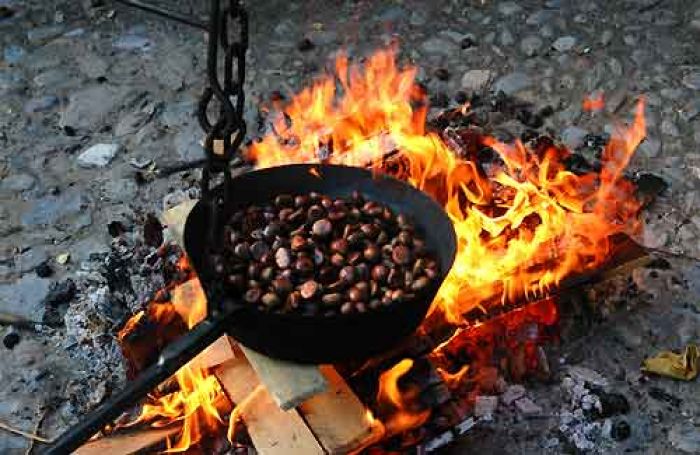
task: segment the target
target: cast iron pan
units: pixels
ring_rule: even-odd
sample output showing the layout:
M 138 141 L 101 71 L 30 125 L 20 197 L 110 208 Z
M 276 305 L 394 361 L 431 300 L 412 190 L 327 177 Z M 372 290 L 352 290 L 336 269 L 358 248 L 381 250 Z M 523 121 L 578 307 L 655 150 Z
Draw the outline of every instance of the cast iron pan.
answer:
M 158 360 L 111 398 L 88 414 L 76 425 L 63 434 L 42 453 L 53 454 L 69 454 L 127 409 L 135 404 L 223 334 L 228 333 L 246 346 L 270 356 L 299 362 L 332 363 L 349 359 L 360 359 L 389 348 L 414 331 L 424 317 L 439 287 L 452 265 L 456 251 L 456 237 L 452 224 L 443 209 L 429 197 L 409 185 L 389 177 L 375 176 L 362 168 L 328 165 L 306 165 L 298 164 L 259 170 L 239 176 L 232 181 L 230 207 L 225 207 L 229 212 L 252 203 L 265 203 L 282 193 L 303 193 L 315 191 L 334 197 L 350 195 L 356 189 L 367 198 L 387 205 L 397 212 L 411 217 L 417 229 L 424 237 L 428 250 L 439 260 L 440 274 L 431 287 L 411 301 L 360 314 L 313 318 L 296 315 L 280 315 L 262 312 L 225 296 L 218 302 L 211 302 L 207 318 L 162 351 Z M 206 275 L 208 227 L 211 212 L 208 203 L 202 201 L 195 206 L 188 217 L 185 228 L 185 243 L 187 252 L 201 280 Z M 202 281 L 204 291 L 211 290 L 212 283 Z M 311 173 L 311 167 L 316 169 L 317 176 Z M 223 188 L 213 190 L 221 193 Z
M 439 287 L 452 265 L 456 251 L 456 236 L 452 224 L 444 210 L 429 196 L 409 185 L 391 177 L 374 174 L 362 168 L 334 165 L 293 164 L 254 171 L 232 179 L 231 201 L 224 211 L 229 213 L 252 204 L 267 204 L 280 194 L 304 194 L 314 191 L 333 197 L 347 197 L 357 190 L 367 199 L 383 203 L 398 213 L 408 215 L 426 242 L 427 249 L 439 262 L 440 274 L 431 286 L 413 300 L 361 314 L 309 317 L 296 314 L 279 314 L 262 312 L 250 306 L 238 310 L 229 320 L 227 333 L 246 346 L 271 357 L 303 363 L 331 363 L 351 359 L 361 359 L 389 348 L 414 331 L 423 319 Z M 199 202 L 192 210 L 186 222 L 184 236 L 186 250 L 195 270 L 201 273 L 208 265 L 207 248 L 209 209 L 205 202 Z M 212 284 L 203 281 L 205 292 Z

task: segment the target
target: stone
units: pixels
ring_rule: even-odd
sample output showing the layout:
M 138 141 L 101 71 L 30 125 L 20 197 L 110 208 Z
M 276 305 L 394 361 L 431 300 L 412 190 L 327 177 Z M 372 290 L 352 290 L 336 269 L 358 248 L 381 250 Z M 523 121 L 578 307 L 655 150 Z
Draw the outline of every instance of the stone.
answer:
M 501 32 L 499 40 L 501 45 L 507 47 L 511 46 L 515 43 L 515 39 L 510 31 L 506 28 Z
M 48 258 L 46 251 L 42 248 L 36 247 L 38 248 L 32 248 L 19 255 L 15 256 L 14 261 L 15 269 L 22 274 L 33 270 L 46 261 Z
M 35 44 L 47 41 L 63 34 L 64 32 L 64 27 L 59 25 L 54 26 L 32 27 L 27 32 L 27 40 L 31 43 Z
M 504 404 L 509 406 L 519 399 L 525 395 L 526 391 L 525 387 L 519 384 L 515 384 L 507 387 L 507 388 L 503 394 L 500 398 Z
M 682 83 L 688 88 L 694 90 L 700 90 L 700 71 L 695 71 L 685 75 L 682 79 Z
M 517 13 L 522 11 L 522 7 L 515 2 L 511 1 L 506 1 L 508 2 L 499 3 L 498 10 L 501 14 L 505 16 L 509 16 Z
M 487 419 L 487 420 L 491 418 L 498 404 L 498 396 L 488 396 L 480 395 L 476 397 L 474 407 L 474 416 L 481 417 Z
M 50 286 L 50 280 L 40 278 L 33 275 L 25 275 L 19 280 L 11 284 L 4 284 L 0 285 L 0 312 L 6 313 L 32 321 L 40 321 L 43 319 L 44 311 L 43 301 L 49 292 Z
M 639 146 L 637 150 L 644 156 L 648 158 L 653 158 L 659 156 L 661 149 L 661 141 L 653 136 L 649 135 L 643 141 Z
M 421 44 L 421 49 L 426 53 L 430 55 L 444 55 L 448 56 L 453 55 L 459 51 L 459 47 L 456 43 L 451 40 L 447 39 L 443 39 L 438 37 L 434 37 L 429 39 Z
M 556 51 L 561 52 L 566 52 L 571 50 L 576 45 L 577 41 L 576 37 L 570 36 L 563 36 L 554 41 L 552 46 Z
M 493 88 L 495 92 L 502 91 L 508 95 L 513 95 L 525 89 L 529 88 L 533 85 L 533 81 L 527 74 L 520 72 L 513 72 L 499 78 L 494 84 Z
M 588 131 L 579 127 L 575 126 L 568 126 L 562 131 L 561 136 L 562 141 L 570 150 L 574 150 L 584 145 L 584 139 L 589 133 Z
M 21 222 L 24 226 L 29 227 L 55 224 L 66 219 L 74 220 L 84 207 L 85 201 L 79 190 L 70 190 L 56 195 L 48 195 L 36 200 L 29 210 L 24 213 L 20 218 Z
M 21 47 L 17 45 L 7 45 L 3 50 L 3 57 L 4 61 L 8 64 L 13 65 L 20 62 L 26 53 L 26 51 Z
M 101 58 L 94 54 L 91 53 L 87 54 L 76 56 L 76 62 L 79 70 L 88 77 L 95 79 L 101 76 L 105 76 L 109 67 L 109 63 L 105 59 Z
M 541 25 L 552 21 L 555 17 L 554 11 L 549 10 L 540 10 L 534 13 L 533 13 L 526 19 L 525 23 L 528 25 Z
M 124 100 L 127 94 L 126 89 L 120 89 L 103 84 L 97 86 L 89 87 L 72 93 L 69 97 L 68 105 L 62 114 L 60 119 L 59 126 L 63 127 L 68 126 L 78 129 L 96 130 L 110 118 L 110 114 L 114 112 Z
M 522 397 L 514 402 L 517 410 L 521 413 L 527 415 L 534 415 L 542 413 L 542 408 L 529 398 L 527 397 Z
M 111 179 L 106 181 L 102 190 L 103 191 L 102 196 L 107 200 L 114 202 L 130 202 L 138 194 L 138 186 L 133 178 L 125 178 L 121 179 Z
M 48 95 L 31 99 L 25 103 L 23 110 L 26 114 L 28 114 L 46 111 L 51 109 L 59 104 L 59 100 L 56 96 Z
M 680 116 L 683 121 L 689 122 L 697 118 L 700 113 L 700 99 L 697 98 L 690 101 L 684 106 L 680 112 Z
M 599 41 L 602 46 L 608 46 L 611 42 L 614 35 L 612 31 L 612 30 L 607 29 L 602 32 L 600 36 Z
M 126 34 L 117 38 L 113 43 L 113 47 L 120 50 L 129 51 L 140 51 L 144 52 L 150 50 L 153 45 L 152 41 L 147 37 L 139 35 L 133 34 Z
M 543 45 L 542 39 L 537 36 L 530 35 L 524 38 L 521 42 L 521 49 L 524 54 L 529 57 L 534 56 L 538 54 Z
M 695 454 L 700 453 L 700 426 L 689 421 L 687 422 L 675 424 L 668 433 L 668 439 L 672 446 L 678 450 L 687 453 L 691 453 Z
M 661 125 L 661 130 L 662 134 L 673 137 L 678 137 L 680 134 L 678 128 L 672 120 L 667 118 L 663 118 Z
M 95 144 L 80 154 L 77 159 L 78 165 L 84 168 L 101 168 L 110 164 L 121 148 L 119 144 L 112 143 L 110 144 Z
M 15 93 L 21 91 L 25 86 L 25 82 L 21 75 L 17 72 L 5 70 L 0 69 L 0 94 L 6 94 Z
M 199 127 L 195 125 L 192 125 L 180 131 L 176 134 L 173 140 L 173 144 L 176 152 L 180 160 L 186 162 L 194 161 L 204 157 L 204 150 L 200 143 L 202 133 Z
M 35 184 L 36 180 L 32 175 L 25 173 L 18 172 L 20 173 L 13 173 L 4 178 L 0 183 L 0 188 L 5 191 L 15 192 L 19 193 L 20 192 L 29 190 L 33 188 Z
M 593 385 L 601 387 L 605 387 L 608 385 L 608 381 L 599 373 L 591 369 L 585 367 L 579 366 L 569 366 L 567 370 L 568 374 L 573 378 L 578 381 L 584 383 L 589 383 Z
M 489 83 L 491 79 L 492 75 L 491 71 L 486 69 L 478 69 L 476 70 L 470 70 L 464 73 L 461 79 L 461 88 L 466 91 L 479 91 L 485 88 Z

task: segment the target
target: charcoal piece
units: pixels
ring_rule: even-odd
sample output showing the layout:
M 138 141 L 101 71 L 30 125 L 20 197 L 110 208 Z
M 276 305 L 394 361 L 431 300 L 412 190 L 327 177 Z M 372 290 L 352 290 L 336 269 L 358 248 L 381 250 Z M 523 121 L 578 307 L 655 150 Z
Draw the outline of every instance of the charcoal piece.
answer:
M 669 404 L 674 407 L 678 407 L 682 402 L 682 400 L 674 395 L 673 395 L 658 387 L 653 386 L 648 389 L 648 395 L 656 400 L 665 402 Z
M 18 331 L 12 327 L 8 331 L 3 338 L 3 345 L 8 349 L 13 349 L 20 341 L 20 336 Z
M 462 49 L 468 49 L 474 47 L 477 43 L 474 37 L 468 36 L 466 36 L 461 40 L 460 45 Z
M 664 270 L 670 270 L 672 267 L 670 263 L 665 259 L 660 257 L 656 257 L 652 261 L 645 265 L 645 268 L 651 269 Z
M 443 81 L 447 81 L 449 79 L 450 75 L 449 71 L 445 68 L 437 68 L 434 72 L 435 77 L 439 80 Z
M 41 278 L 47 278 L 53 275 L 53 270 L 49 264 L 48 261 L 44 261 L 37 266 L 35 270 L 36 274 Z
M 65 135 L 69 137 L 73 137 L 77 134 L 75 129 L 72 127 L 68 125 L 66 125 L 63 127 L 63 131 Z
M 652 202 L 655 198 L 663 193 L 669 186 L 667 182 L 662 178 L 651 173 L 640 173 L 635 177 L 634 182 L 637 187 L 637 193 L 638 197 L 648 203 Z
M 64 304 L 68 304 L 74 297 L 77 291 L 77 287 L 72 279 L 66 279 L 65 281 L 52 284 L 48 294 L 44 299 L 44 305 L 48 307 L 57 307 Z
M 156 247 L 160 246 L 163 242 L 163 230 L 164 228 L 158 219 L 154 214 L 150 213 L 146 217 L 144 225 L 144 239 L 146 244 L 152 247 Z
M 107 229 L 110 236 L 114 238 L 126 232 L 126 228 L 124 224 L 119 221 L 113 221 L 109 223 L 108 222 Z
M 595 393 L 599 398 L 601 405 L 601 409 L 599 413 L 600 417 L 606 418 L 621 414 L 625 414 L 629 412 L 630 408 L 629 402 L 625 396 L 619 393 L 612 392 L 596 391 Z
M 614 423 L 611 429 L 611 436 L 614 440 L 618 441 L 622 441 L 628 438 L 631 434 L 631 428 L 627 421 L 623 420 L 619 420 Z
M 449 102 L 449 97 L 443 92 L 438 92 L 430 98 L 430 102 L 433 107 L 436 107 L 445 108 L 448 106 Z
M 305 37 L 298 43 L 297 48 L 300 52 L 307 52 L 314 49 L 315 47 L 314 43 L 307 37 Z
M 468 95 L 463 91 L 458 91 L 455 95 L 454 99 L 458 104 L 462 104 L 466 103 L 469 99 Z
M 541 117 L 537 114 L 533 114 L 530 110 L 526 109 L 521 109 L 516 112 L 516 118 L 519 122 L 528 127 L 536 129 L 541 127 L 543 125 L 543 121 Z
M 578 153 L 574 153 L 564 159 L 563 163 L 566 169 L 571 172 L 577 175 L 582 175 L 595 171 L 594 167 L 590 164 L 587 159 Z
M 554 109 L 551 105 L 547 105 L 538 111 L 538 115 L 543 118 L 545 118 L 549 117 L 554 114 Z

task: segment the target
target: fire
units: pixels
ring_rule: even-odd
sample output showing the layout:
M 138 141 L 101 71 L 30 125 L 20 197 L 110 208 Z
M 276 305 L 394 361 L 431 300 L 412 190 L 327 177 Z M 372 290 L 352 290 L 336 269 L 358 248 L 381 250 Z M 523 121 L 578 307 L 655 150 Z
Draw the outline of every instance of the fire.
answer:
M 637 216 L 640 205 L 633 196 L 632 185 L 621 178 L 623 170 L 646 133 L 641 100 L 632 126 L 615 132 L 603 155 L 603 171 L 599 174 L 577 175 L 565 169 L 564 161 L 571 153 L 563 147 L 552 146 L 538 154 L 522 143 L 505 144 L 488 137 L 482 142 L 497 152 L 503 164 L 485 176 L 475 161 L 458 159 L 438 134 L 425 130 L 427 99 L 414 82 L 415 68 L 398 68 L 394 49 L 379 51 L 367 59 L 363 66 L 350 64 L 343 54 L 337 59 L 334 73 L 326 75 L 294 97 L 287 106 L 274 106 L 283 111 L 274 122 L 274 131 L 250 146 L 249 155 L 261 167 L 300 162 L 326 162 L 361 166 L 369 164 L 381 173 L 385 155 L 391 152 L 396 160 L 406 164 L 396 176 L 430 194 L 443 205 L 454 224 L 458 239 L 457 258 L 434 303 L 433 310 L 440 310 L 450 323 L 463 324 L 463 314 L 471 309 L 541 296 L 567 276 L 594 268 L 602 263 L 608 251 L 608 237 L 617 233 L 637 233 L 640 227 Z
M 415 391 L 411 390 L 400 390 L 399 383 L 400 378 L 410 371 L 413 365 L 413 360 L 409 359 L 404 359 L 382 374 L 379 379 L 379 390 L 377 396 L 377 402 L 379 406 L 387 408 L 388 417 L 383 422 L 384 428 L 387 436 L 399 433 L 405 430 L 416 427 L 424 423 L 430 415 L 430 410 L 420 410 L 412 409 L 416 404 L 417 397 Z
M 584 98 L 582 105 L 582 109 L 585 111 L 597 111 L 602 110 L 605 106 L 604 97 L 602 93 L 598 93 Z
M 176 391 L 159 396 L 151 395 L 148 402 L 144 404 L 137 419 L 124 426 L 131 426 L 141 423 L 148 423 L 154 427 L 162 427 L 179 423 L 181 427 L 174 442 L 168 439 L 166 452 L 183 452 L 199 442 L 203 436 L 217 432 L 224 424 L 222 416 L 230 410 L 231 406 L 215 376 L 210 374 L 196 363 L 198 359 L 194 359 L 175 373 L 174 379 L 178 386 Z M 170 303 L 150 303 L 147 309 L 150 318 L 160 326 L 169 324 L 172 319 L 180 316 L 189 330 L 206 317 L 207 304 L 205 295 L 198 280 L 191 277 L 188 281 L 172 287 Z M 120 342 L 133 330 L 136 325 L 146 314 L 142 311 L 133 316 L 119 333 Z M 189 268 L 184 256 L 179 265 L 183 271 Z

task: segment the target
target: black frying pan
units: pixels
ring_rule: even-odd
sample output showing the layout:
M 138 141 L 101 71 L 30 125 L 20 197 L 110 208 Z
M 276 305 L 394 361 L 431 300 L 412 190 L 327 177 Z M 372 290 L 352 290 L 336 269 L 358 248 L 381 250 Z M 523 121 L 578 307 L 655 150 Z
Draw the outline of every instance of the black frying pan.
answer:
M 227 333 L 248 347 L 273 357 L 309 363 L 333 363 L 343 360 L 364 358 L 389 348 L 413 332 L 424 318 L 437 290 L 452 266 L 456 252 L 456 236 L 451 222 L 441 207 L 427 195 L 405 183 L 387 176 L 375 175 L 362 168 L 331 165 L 296 164 L 258 170 L 234 178 L 231 183 L 231 201 L 225 212 L 253 203 L 266 203 L 281 193 L 296 194 L 314 191 L 334 197 L 348 196 L 356 189 L 368 199 L 383 203 L 395 211 L 409 216 L 424 239 L 428 250 L 439 261 L 439 275 L 432 286 L 412 300 L 365 313 L 314 318 L 298 315 L 265 313 L 227 298 L 220 302 L 210 302 L 208 317 L 162 352 L 158 362 L 143 372 L 123 390 L 89 414 L 77 425 L 62 435 L 45 453 L 68 454 L 139 400 L 223 334 Z M 207 243 L 211 210 L 208 202 L 200 201 L 192 210 L 185 224 L 185 248 L 205 290 L 211 290 L 212 283 L 206 281 L 209 249 Z M 212 191 L 221 194 L 223 189 L 219 188 Z
M 261 205 L 267 204 L 280 194 L 299 194 L 318 192 L 333 197 L 349 197 L 353 191 L 359 191 L 367 199 L 383 203 L 395 211 L 409 216 L 425 240 L 428 251 L 437 258 L 440 268 L 439 277 L 416 299 L 365 313 L 311 318 L 303 315 L 266 313 L 249 306 L 239 310 L 229 323 L 227 333 L 246 346 L 272 357 L 306 363 L 331 363 L 351 359 L 360 359 L 385 350 L 413 332 L 423 319 L 440 285 L 452 265 L 456 250 L 456 236 L 451 222 L 442 208 L 429 196 L 409 185 L 394 178 L 375 174 L 362 168 L 333 165 L 294 164 L 260 170 L 239 176 L 232 181 L 230 206 L 224 211 L 231 213 L 237 209 L 254 203 Z M 209 209 L 203 201 L 195 206 L 186 222 L 184 236 L 186 251 L 196 271 L 201 272 L 208 266 L 207 248 Z M 203 280 L 202 285 L 206 291 L 211 284 Z M 201 279 L 207 274 L 199 273 Z

